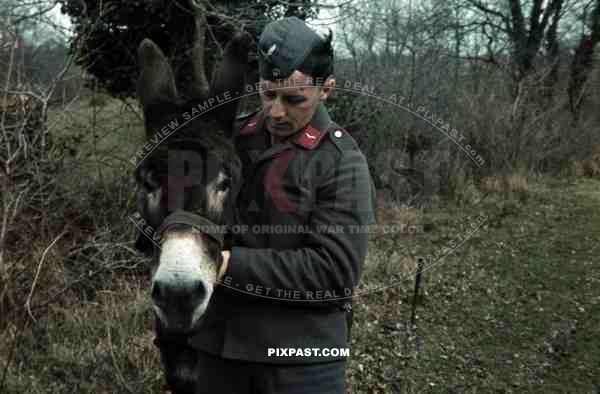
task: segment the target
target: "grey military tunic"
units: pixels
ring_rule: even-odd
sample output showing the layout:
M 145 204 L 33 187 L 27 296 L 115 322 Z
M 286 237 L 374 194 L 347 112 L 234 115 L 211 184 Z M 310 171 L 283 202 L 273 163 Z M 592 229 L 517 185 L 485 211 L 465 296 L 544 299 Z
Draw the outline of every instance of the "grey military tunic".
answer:
M 367 233 L 360 228 L 374 223 L 373 199 L 367 162 L 353 138 L 331 120 L 325 106 L 321 104 L 310 123 L 288 143 L 271 145 L 269 132 L 264 128 L 262 112 L 258 112 L 244 121 L 235 137 L 235 145 L 243 166 L 243 178 L 233 186 L 233 221 L 230 225 L 231 258 L 222 285 L 217 285 L 208 309 L 197 332 L 189 342 L 194 348 L 226 358 L 271 363 L 310 363 L 331 361 L 344 358 L 312 354 L 308 357 L 276 357 L 268 355 L 268 348 L 347 348 L 349 307 L 353 290 L 358 284 L 367 250 Z

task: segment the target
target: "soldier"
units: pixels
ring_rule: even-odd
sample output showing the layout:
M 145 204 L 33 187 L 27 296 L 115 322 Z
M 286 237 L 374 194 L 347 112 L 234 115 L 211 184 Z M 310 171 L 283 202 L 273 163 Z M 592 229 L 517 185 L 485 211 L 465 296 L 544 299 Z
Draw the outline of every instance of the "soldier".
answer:
M 346 357 L 335 350 L 348 348 L 352 317 L 350 294 L 359 281 L 367 247 L 367 233 L 355 229 L 374 223 L 371 183 L 365 158 L 350 135 L 331 120 L 324 103 L 334 89 L 332 34 L 324 39 L 298 18 L 292 17 L 270 23 L 262 33 L 258 44 L 262 110 L 240 120 L 238 132 L 233 136 L 242 164 L 243 179 L 234 188 L 233 224 L 248 231 L 232 232 L 219 275 L 220 284 L 216 288 L 198 331 L 189 343 L 198 351 L 196 363 L 198 386 L 197 393 L 302 393 L 344 393 Z

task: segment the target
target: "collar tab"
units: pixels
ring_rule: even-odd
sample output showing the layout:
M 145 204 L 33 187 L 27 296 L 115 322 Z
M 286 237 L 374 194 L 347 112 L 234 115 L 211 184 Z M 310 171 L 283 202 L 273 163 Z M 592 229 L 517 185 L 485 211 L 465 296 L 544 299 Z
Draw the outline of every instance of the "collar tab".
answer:
M 256 116 L 251 117 L 247 123 L 241 128 L 239 134 L 242 136 L 247 136 L 254 135 L 257 131 L 262 120 L 262 116 L 260 112 L 255 115 Z
M 299 134 L 299 135 L 295 140 L 296 143 L 307 149 L 311 150 L 317 147 L 325 136 L 329 130 L 322 131 L 310 125 L 303 130 Z

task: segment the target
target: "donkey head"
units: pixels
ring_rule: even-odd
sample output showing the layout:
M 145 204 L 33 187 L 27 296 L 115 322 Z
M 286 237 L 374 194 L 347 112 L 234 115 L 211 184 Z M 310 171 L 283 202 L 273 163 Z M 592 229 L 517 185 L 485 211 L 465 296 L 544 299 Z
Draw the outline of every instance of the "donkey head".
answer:
M 209 86 L 205 75 L 203 57 L 206 20 L 200 15 L 196 19 L 195 41 L 192 48 L 193 82 L 186 93 L 186 99 L 181 98 L 177 92 L 173 70 L 159 47 L 147 38 L 138 47 L 138 57 L 141 70 L 137 91 L 144 113 L 147 142 L 144 156 L 136 170 L 138 185 L 138 210 L 148 227 L 154 229 L 161 245 L 154 244 L 142 233 L 135 246 L 147 253 L 154 253 L 156 264 L 152 278 L 152 299 L 154 308 L 164 329 L 176 332 L 184 332 L 193 328 L 207 308 L 221 261 L 222 235 L 219 231 L 228 213 L 231 179 L 237 174 L 239 166 L 230 139 L 238 102 L 233 98 L 237 92 L 243 92 L 248 53 L 252 39 L 249 34 L 237 34 L 226 46 L 223 62 Z

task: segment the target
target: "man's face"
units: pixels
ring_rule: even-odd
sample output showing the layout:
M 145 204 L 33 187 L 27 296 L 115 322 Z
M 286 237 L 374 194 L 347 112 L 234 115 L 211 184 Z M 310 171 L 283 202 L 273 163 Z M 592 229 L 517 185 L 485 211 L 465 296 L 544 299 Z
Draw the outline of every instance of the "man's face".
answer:
M 325 86 L 314 86 L 315 79 L 297 70 L 289 77 L 280 81 L 266 81 L 261 79 L 261 90 L 260 94 L 267 130 L 275 136 L 282 138 L 289 137 L 307 125 L 312 118 L 319 103 L 327 98 L 332 91 L 333 80 L 328 80 Z

